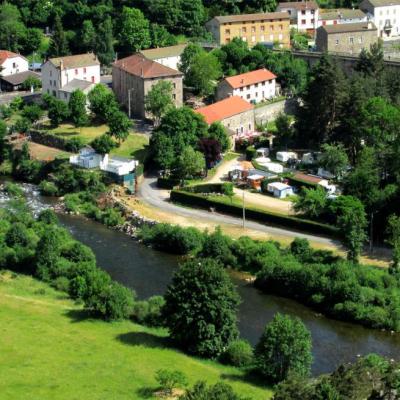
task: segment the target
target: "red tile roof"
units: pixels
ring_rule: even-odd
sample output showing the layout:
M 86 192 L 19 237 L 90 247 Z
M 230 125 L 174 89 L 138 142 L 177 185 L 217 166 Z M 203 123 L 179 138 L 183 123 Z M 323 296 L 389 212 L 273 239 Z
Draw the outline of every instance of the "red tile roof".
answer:
M 25 58 L 19 54 L 17 54 L 13 52 L 5 50 L 0 50 L 0 65 L 1 65 L 9 58 L 20 57 Z
M 153 78 L 169 76 L 178 76 L 183 75 L 182 73 L 173 69 L 156 62 L 148 59 L 140 53 L 137 53 L 133 55 L 116 61 L 113 65 L 133 75 L 140 76 L 144 78 Z
M 249 85 L 271 80 L 277 77 L 270 71 L 266 69 L 260 69 L 254 71 L 230 77 L 225 79 L 233 89 L 235 89 Z
M 253 109 L 254 106 L 241 98 L 237 96 L 233 96 L 220 101 L 215 103 L 208 106 L 197 109 L 196 112 L 204 116 L 207 123 L 211 124 L 214 122 L 221 121 L 227 118 Z

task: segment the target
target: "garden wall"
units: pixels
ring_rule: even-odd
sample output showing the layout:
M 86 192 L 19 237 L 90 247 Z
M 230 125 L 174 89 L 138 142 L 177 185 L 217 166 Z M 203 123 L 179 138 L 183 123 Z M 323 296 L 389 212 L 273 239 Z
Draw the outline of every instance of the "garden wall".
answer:
M 257 124 L 261 125 L 264 124 L 268 121 L 274 120 L 281 112 L 289 114 L 294 114 L 296 107 L 296 100 L 292 99 L 283 100 L 257 107 L 254 109 L 256 125 Z

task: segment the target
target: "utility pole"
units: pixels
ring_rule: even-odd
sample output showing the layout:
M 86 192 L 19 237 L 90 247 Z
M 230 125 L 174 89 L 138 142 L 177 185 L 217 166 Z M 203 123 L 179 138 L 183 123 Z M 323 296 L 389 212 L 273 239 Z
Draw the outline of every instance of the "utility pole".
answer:
M 242 197 L 243 213 L 243 220 L 242 227 L 244 230 L 245 226 L 245 190 L 243 189 L 242 193 Z
M 128 114 L 130 120 L 131 117 L 131 89 L 128 89 Z

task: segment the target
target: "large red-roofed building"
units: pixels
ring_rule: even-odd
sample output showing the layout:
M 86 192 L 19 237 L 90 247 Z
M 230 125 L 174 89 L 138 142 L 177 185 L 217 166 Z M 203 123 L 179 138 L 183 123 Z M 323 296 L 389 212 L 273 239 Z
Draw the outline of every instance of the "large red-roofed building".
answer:
M 276 94 L 276 76 L 270 71 L 266 69 L 257 70 L 226 78 L 218 84 L 217 95 L 217 99 L 220 100 L 232 96 L 238 96 L 247 101 L 254 104 L 273 98 Z

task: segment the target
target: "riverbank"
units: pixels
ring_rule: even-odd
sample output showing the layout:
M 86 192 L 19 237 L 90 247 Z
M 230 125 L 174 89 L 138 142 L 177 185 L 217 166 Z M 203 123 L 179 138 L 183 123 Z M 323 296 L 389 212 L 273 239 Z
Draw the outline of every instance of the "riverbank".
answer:
M 26 276 L 3 272 L 0 276 L 0 323 L 3 328 L 3 336 L 7 339 L 2 347 L 0 358 L 2 380 L 0 387 L 3 397 L 17 400 L 24 400 L 28 391 L 30 397 L 44 400 L 81 398 L 86 399 L 114 398 L 135 399 L 149 398 L 147 394 L 158 387 L 153 375 L 157 370 L 163 368 L 180 370 L 187 375 L 189 384 L 193 385 L 197 380 L 205 380 L 209 383 L 214 383 L 221 379 L 234 387 L 237 392 L 257 400 L 271 398 L 272 392 L 266 388 L 245 383 L 244 372 L 213 362 L 190 357 L 170 347 L 164 330 L 146 328 L 128 321 L 110 323 L 98 320 L 87 319 L 80 306 L 67 299 L 65 294 L 56 291 L 44 283 Z

